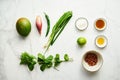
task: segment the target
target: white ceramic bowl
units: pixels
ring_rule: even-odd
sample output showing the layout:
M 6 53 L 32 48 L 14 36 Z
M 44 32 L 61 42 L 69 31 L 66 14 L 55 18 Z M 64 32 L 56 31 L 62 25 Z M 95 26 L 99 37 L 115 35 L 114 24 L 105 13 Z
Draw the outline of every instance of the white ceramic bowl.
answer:
M 99 18 L 95 20 L 94 25 L 95 29 L 101 31 L 105 30 L 107 25 L 107 23 L 105 19 L 103 18 Z M 98 28 L 96 25 L 96 23 L 98 20 L 102 20 L 104 23 L 104 27 L 102 28 Z
M 86 29 L 88 26 L 88 20 L 85 18 L 81 17 L 79 18 L 75 21 L 75 25 L 77 29 L 81 30 L 81 31 Z
M 102 48 L 106 47 L 108 42 L 107 37 L 103 35 L 98 35 L 95 39 L 95 43 L 97 47 Z M 98 42 L 98 39 L 101 38 L 104 40 L 104 43 L 100 45 Z
M 103 64 L 103 60 L 102 56 L 99 52 L 92 50 L 88 51 L 87 52 L 83 54 L 82 61 L 82 66 L 83 66 L 85 70 L 92 72 L 98 71 L 102 66 Z M 96 54 L 98 59 L 97 63 L 93 66 L 90 66 L 85 60 L 86 54 L 90 52 L 91 53 L 92 53 Z

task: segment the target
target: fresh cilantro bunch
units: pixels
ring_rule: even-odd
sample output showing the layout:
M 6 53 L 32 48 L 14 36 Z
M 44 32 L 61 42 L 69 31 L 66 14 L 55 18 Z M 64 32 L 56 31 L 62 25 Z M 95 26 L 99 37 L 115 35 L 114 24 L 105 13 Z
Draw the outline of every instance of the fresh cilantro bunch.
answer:
M 50 55 L 47 57 L 46 57 L 40 53 L 38 53 L 37 59 L 35 56 L 31 55 L 26 52 L 25 52 L 23 53 L 22 54 L 20 58 L 21 60 L 20 64 L 27 65 L 30 71 L 32 71 L 34 68 L 34 66 L 37 62 L 40 66 L 40 70 L 43 71 L 46 69 L 53 67 L 56 69 L 56 67 L 58 67 L 62 62 L 66 62 L 71 61 L 71 60 L 68 55 L 69 54 L 65 54 L 64 56 L 64 60 L 62 60 L 60 59 L 60 55 L 58 54 L 54 55 L 56 56 L 54 57 L 51 55 Z
M 27 65 L 30 71 L 32 71 L 34 68 L 35 63 L 36 65 L 36 57 L 27 53 L 28 52 L 24 52 L 24 54 L 23 52 L 20 58 L 21 60 L 20 64 L 23 65 L 21 64 Z

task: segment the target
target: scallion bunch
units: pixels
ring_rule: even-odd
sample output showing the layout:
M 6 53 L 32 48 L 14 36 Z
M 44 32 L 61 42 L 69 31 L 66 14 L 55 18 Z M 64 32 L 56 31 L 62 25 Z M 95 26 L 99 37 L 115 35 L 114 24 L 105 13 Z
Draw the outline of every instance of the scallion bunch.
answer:
M 52 44 L 53 45 L 56 40 L 64 29 L 67 23 L 68 23 L 72 16 L 72 11 L 67 11 L 69 12 L 65 12 L 56 23 L 53 27 L 52 30 L 52 32 L 49 37 L 47 44 L 45 54 L 46 52 L 49 48 Z

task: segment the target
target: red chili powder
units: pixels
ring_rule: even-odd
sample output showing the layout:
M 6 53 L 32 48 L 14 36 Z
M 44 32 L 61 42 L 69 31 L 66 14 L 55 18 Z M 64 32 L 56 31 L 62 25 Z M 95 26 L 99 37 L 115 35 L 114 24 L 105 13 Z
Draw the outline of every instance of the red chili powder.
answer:
M 98 59 L 97 55 L 91 52 L 88 52 L 85 57 L 85 61 L 89 64 L 88 65 L 92 66 L 96 65 L 96 64 L 98 60 Z

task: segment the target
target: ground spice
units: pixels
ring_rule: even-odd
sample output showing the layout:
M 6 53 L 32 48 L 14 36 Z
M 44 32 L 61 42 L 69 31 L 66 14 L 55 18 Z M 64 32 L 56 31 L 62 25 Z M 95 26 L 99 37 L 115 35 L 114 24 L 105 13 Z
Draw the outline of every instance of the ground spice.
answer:
M 86 54 L 85 59 L 85 60 L 88 64 L 88 65 L 92 66 L 96 65 L 96 64 L 98 60 L 97 55 L 91 52 L 90 52 Z
M 105 25 L 104 21 L 100 19 L 96 21 L 96 27 L 100 29 L 104 27 Z

